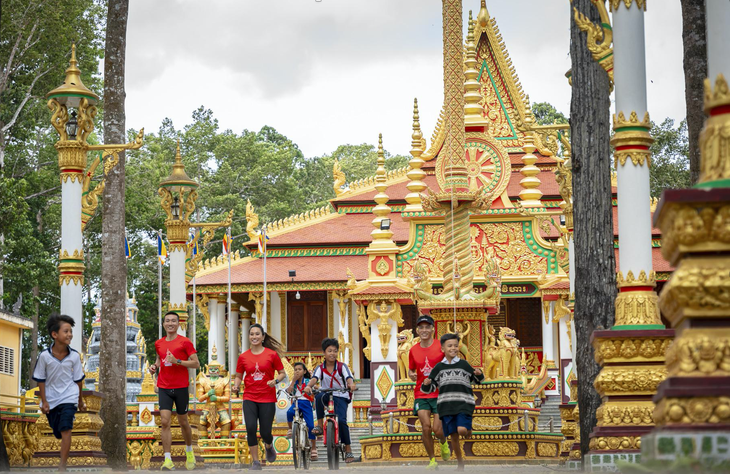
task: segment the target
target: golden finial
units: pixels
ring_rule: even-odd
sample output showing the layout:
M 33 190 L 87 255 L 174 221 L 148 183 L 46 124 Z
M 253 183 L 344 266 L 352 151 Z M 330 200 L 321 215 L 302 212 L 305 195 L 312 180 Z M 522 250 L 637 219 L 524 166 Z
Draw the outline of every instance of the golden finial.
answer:
M 479 73 L 477 69 L 476 46 L 474 39 L 474 29 L 475 23 L 472 18 L 472 13 L 470 10 L 469 14 L 467 40 L 466 43 L 466 58 L 465 63 L 466 69 L 464 73 L 465 78 L 464 89 L 464 118 L 465 126 L 487 126 L 487 122 L 483 114 L 483 107 L 481 103 L 482 98 L 478 79 Z
M 377 193 L 374 199 L 376 205 L 372 211 L 375 216 L 372 223 L 375 228 L 371 233 L 373 239 L 373 243 L 378 242 L 381 244 L 375 246 L 379 247 L 384 245 L 388 247 L 395 244 L 391 239 L 393 232 L 389 229 L 381 229 L 381 221 L 390 214 L 391 209 L 387 204 L 389 197 L 385 192 L 387 188 L 386 180 L 385 157 L 381 133 L 379 136 L 377 156 L 377 168 L 375 182 L 375 188 Z
M 60 103 L 73 107 L 78 107 L 80 96 L 87 99 L 93 105 L 98 101 L 99 97 L 85 86 L 81 79 L 81 72 L 78 66 L 76 55 L 76 48 L 74 43 L 72 49 L 70 63 L 65 72 L 66 76 L 62 85 L 51 91 L 46 96 L 47 99 L 55 98 Z
M 490 18 L 486 5 L 486 0 L 481 0 L 481 5 L 480 10 L 477 16 L 477 20 L 482 28 L 486 27 L 488 22 Z
M 198 187 L 198 183 L 190 178 L 187 174 L 183 163 L 182 162 L 179 139 L 177 142 L 176 154 L 171 175 L 167 179 L 160 183 L 160 187 L 171 188 L 176 191 L 179 189 L 188 188 L 194 189 Z
M 144 377 L 141 386 L 141 394 L 144 395 L 154 394 L 154 389 L 155 385 L 151 375 L 149 371 L 149 366 L 148 362 L 145 362 L 144 369 Z
M 421 168 L 425 163 L 421 156 L 424 151 L 424 144 L 423 135 L 420 128 L 418 103 L 417 98 L 414 99 L 413 118 L 412 148 L 411 152 L 412 158 L 409 162 L 410 171 L 406 174 L 410 181 L 407 185 L 409 192 L 404 199 L 408 202 L 403 212 L 423 212 L 420 193 L 426 189 L 426 185 L 422 180 L 426 174 Z
M 523 140 L 523 150 L 525 154 L 522 158 L 524 165 L 520 173 L 525 177 L 519 182 L 523 189 L 519 193 L 521 201 L 521 205 L 526 208 L 544 207 L 541 201 L 542 193 L 539 188 L 541 182 L 538 176 L 541 170 L 535 165 L 538 158 L 533 153 L 536 149 L 534 137 L 534 131 L 531 131 L 533 123 L 532 115 L 527 113 L 524 121 L 527 131 Z
M 382 137 L 382 133 L 380 133 L 379 138 L 377 156 L 378 156 L 377 161 L 377 166 L 378 166 L 376 174 L 379 177 L 385 177 L 385 157 L 384 153 Z

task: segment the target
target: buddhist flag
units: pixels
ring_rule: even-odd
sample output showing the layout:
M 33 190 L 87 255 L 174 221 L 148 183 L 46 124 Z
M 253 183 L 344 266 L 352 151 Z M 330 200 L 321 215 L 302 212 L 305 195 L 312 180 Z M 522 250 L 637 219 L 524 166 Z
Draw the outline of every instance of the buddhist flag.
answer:
M 258 250 L 262 255 L 266 253 L 267 242 L 269 239 L 268 235 L 266 235 L 266 231 L 263 227 L 260 233 L 259 232 L 258 241 Z
M 224 235 L 222 243 L 223 247 L 222 249 L 223 251 L 223 255 L 228 255 L 230 251 L 230 238 L 228 233 L 227 231 Z
M 197 240 L 194 232 L 191 232 L 189 244 L 188 244 L 192 251 L 193 252 L 191 252 L 193 256 L 197 255 L 197 254 L 199 250 L 199 237 Z M 202 235 L 202 230 L 201 233 Z
M 164 265 L 167 257 L 167 252 L 166 247 L 162 238 L 160 234 L 158 234 L 158 257 L 160 264 Z
M 125 256 L 127 259 L 131 257 L 131 255 L 127 237 L 125 232 L 124 244 L 125 252 Z

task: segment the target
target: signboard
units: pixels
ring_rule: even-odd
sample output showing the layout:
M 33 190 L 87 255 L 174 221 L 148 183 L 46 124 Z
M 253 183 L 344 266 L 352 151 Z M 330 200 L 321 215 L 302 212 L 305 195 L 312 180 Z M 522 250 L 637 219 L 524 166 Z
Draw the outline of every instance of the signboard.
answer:
M 501 288 L 501 298 L 527 297 L 537 294 L 537 288 L 535 284 L 530 282 L 525 282 L 523 283 L 502 283 Z M 474 284 L 474 293 L 481 294 L 487 288 L 483 285 Z M 433 294 L 436 295 L 443 293 L 443 286 L 434 286 L 432 289 Z

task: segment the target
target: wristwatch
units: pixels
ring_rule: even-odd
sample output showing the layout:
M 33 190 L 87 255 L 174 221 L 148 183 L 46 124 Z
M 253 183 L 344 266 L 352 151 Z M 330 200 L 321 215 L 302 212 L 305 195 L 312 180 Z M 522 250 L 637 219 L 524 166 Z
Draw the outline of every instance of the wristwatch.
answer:
M 180 359 L 176 359 L 178 360 L 176 361 L 177 365 L 181 365 L 181 361 Z

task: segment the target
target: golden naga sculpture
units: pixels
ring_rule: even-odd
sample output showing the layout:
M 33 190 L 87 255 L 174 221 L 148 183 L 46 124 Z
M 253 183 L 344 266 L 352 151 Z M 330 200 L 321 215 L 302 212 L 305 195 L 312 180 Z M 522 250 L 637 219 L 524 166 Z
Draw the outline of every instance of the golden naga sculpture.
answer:
M 346 183 L 346 177 L 337 159 L 335 159 L 333 166 L 333 174 L 334 182 L 333 186 L 336 196 L 339 196 L 345 192 L 343 188 Z
M 217 360 L 217 349 L 214 344 L 211 353 L 211 363 L 206 367 L 206 371 L 199 374 L 198 379 L 198 386 L 196 395 L 200 403 L 204 403 L 203 414 L 201 418 L 201 426 L 205 428 L 210 439 L 215 439 L 216 428 L 220 428 L 220 438 L 229 438 L 230 434 L 232 421 L 231 416 L 227 409 L 227 405 L 230 399 L 229 377 L 225 376 L 227 372 Z
M 346 361 L 345 354 L 346 350 L 349 349 L 351 354 L 353 350 L 353 347 L 351 343 L 345 341 L 345 334 L 341 329 L 338 334 L 338 342 L 339 344 L 338 357 L 340 361 Z
M 498 356 L 500 368 L 500 377 L 503 379 L 519 379 L 520 358 L 519 349 L 519 340 L 516 339 L 516 332 L 508 327 L 501 327 L 499 333 L 499 345 Z
M 357 284 L 357 280 L 352 272 L 348 267 L 346 270 L 347 279 L 347 283 L 346 286 L 348 290 L 351 290 L 355 288 Z
M 251 241 L 255 241 L 258 237 L 258 233 L 256 230 L 259 224 L 259 218 L 255 211 L 253 206 L 249 199 L 246 206 L 246 231 L 248 236 Z
M 591 0 L 591 3 L 598 9 L 601 25 L 594 24 L 574 7 L 574 18 L 579 29 L 587 34 L 587 46 L 592 55 L 593 59 L 607 72 L 609 78 L 611 90 L 613 89 L 613 68 L 612 31 L 609 17 L 606 9 L 604 0 Z
M 398 348 L 398 381 L 405 381 L 409 380 L 408 374 L 409 358 L 409 353 L 411 348 L 420 342 L 420 339 L 414 337 L 412 330 L 409 329 L 401 331 L 397 336 Z

